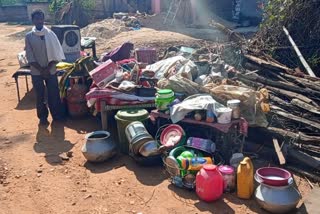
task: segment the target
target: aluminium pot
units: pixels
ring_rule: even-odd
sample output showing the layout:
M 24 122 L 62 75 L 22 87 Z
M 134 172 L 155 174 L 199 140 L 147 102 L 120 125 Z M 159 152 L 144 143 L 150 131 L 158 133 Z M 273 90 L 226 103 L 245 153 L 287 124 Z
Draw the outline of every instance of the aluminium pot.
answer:
M 261 207 L 266 210 L 272 213 L 287 213 L 292 210 L 295 209 L 301 198 L 300 192 L 293 186 L 293 182 L 292 181 L 289 185 L 283 186 L 272 186 L 262 183 L 258 186 L 255 192 L 255 196 L 256 200 Z
M 116 154 L 116 146 L 110 137 L 110 133 L 106 131 L 97 131 L 89 133 L 85 136 L 85 140 L 86 140 L 82 148 L 82 152 L 84 156 L 88 161 L 93 162 L 102 162 L 110 158 Z

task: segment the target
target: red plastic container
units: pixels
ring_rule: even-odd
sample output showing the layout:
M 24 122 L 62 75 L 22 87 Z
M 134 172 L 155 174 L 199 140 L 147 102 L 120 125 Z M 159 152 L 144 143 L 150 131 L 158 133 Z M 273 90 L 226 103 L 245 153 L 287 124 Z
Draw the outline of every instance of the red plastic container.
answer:
M 203 166 L 203 167 L 198 173 L 196 177 L 196 192 L 200 199 L 207 202 L 215 201 L 221 197 L 223 193 L 223 186 L 224 188 L 223 178 L 216 165 L 208 164 Z
M 87 86 L 85 84 L 85 78 L 83 77 L 69 77 L 70 81 L 70 86 L 67 91 L 67 98 L 66 96 L 69 115 L 73 117 L 80 117 L 85 116 L 88 114 L 89 110 L 87 106 L 87 102 L 85 97 L 88 90 Z M 79 81 L 79 80 L 81 80 L 81 85 Z
M 284 186 L 288 185 L 290 181 L 289 181 L 292 177 L 291 173 L 289 171 L 276 167 L 262 167 L 264 168 L 260 168 L 256 171 L 256 175 L 258 179 L 258 180 L 265 184 L 273 186 Z

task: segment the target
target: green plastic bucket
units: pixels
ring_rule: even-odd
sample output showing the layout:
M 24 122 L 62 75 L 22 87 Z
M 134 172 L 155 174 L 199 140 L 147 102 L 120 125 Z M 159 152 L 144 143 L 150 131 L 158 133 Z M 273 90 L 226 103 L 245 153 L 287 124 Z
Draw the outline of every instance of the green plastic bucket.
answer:
M 155 102 L 157 109 L 163 111 L 168 110 L 168 105 L 172 103 L 175 99 L 174 92 L 170 89 L 162 89 L 157 91 Z
M 128 154 L 129 152 L 129 143 L 125 133 L 125 130 L 128 125 L 133 122 L 138 121 L 142 122 L 146 126 L 147 119 L 149 118 L 149 114 L 147 110 L 143 109 L 130 109 L 126 110 L 119 110 L 115 116 L 115 118 L 117 122 L 118 142 L 118 148 L 119 146 L 121 152 Z

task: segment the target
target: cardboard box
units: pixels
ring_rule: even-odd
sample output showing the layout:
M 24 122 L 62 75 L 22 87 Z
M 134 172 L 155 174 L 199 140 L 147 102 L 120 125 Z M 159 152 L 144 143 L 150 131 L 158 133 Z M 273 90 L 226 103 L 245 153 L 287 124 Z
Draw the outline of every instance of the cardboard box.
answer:
M 115 79 L 115 77 L 117 69 L 117 65 L 110 59 L 109 60 L 105 62 L 93 70 L 89 73 L 93 80 L 97 85 L 100 88 L 104 88 L 108 83 L 114 79 Z
M 152 64 L 156 62 L 157 62 L 157 53 L 155 48 L 139 48 L 135 50 L 136 58 L 138 62 L 140 62 L 148 64 Z

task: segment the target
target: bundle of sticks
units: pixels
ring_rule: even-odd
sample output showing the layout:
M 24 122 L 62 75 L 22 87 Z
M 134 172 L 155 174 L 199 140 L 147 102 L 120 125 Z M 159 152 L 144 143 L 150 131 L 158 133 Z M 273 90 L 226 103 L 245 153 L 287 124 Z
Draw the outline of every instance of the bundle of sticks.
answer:
M 237 73 L 237 78 L 246 85 L 256 89 L 265 88 L 269 90 L 270 110 L 268 114 L 269 126 L 264 130 L 288 145 L 289 152 L 294 157 L 298 159 L 314 169 L 320 169 L 320 82 L 320 78 L 308 76 L 300 71 L 290 69 L 268 57 L 261 58 L 251 55 L 245 55 L 246 59 L 244 65 L 246 73 Z
M 243 68 L 241 72 L 237 71 L 234 78 L 239 80 L 243 85 L 259 90 L 264 87 L 269 91 L 270 111 L 267 115 L 269 126 L 260 130 L 273 139 L 273 144 L 279 160 L 280 164 L 286 164 L 286 159 L 295 162 L 301 163 L 302 168 L 297 165 L 292 166 L 286 165 L 286 167 L 299 173 L 317 182 L 320 182 L 320 78 L 316 77 L 290 35 L 287 29 L 283 27 L 284 32 L 295 50 L 301 63 L 308 74 L 303 73 L 300 69 L 291 69 L 275 60 L 271 57 L 258 50 L 248 48 L 248 40 L 221 24 L 211 21 L 210 26 L 214 27 L 229 35 L 229 40 L 233 43 L 240 46 L 244 54 Z

